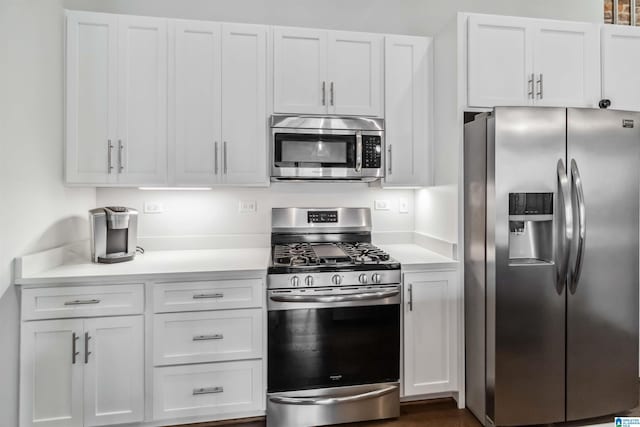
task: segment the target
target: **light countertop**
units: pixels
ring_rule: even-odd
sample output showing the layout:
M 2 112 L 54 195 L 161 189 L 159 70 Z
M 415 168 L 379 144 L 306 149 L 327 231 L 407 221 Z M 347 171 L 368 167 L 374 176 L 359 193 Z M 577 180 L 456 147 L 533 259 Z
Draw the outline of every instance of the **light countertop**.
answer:
M 440 268 L 455 269 L 459 265 L 457 261 L 434 252 L 415 244 L 390 244 L 386 245 L 377 245 L 402 264 L 402 271 L 419 271 Z
M 16 285 L 38 285 L 76 283 L 95 283 L 116 280 L 120 281 L 133 280 L 160 280 L 188 274 L 194 275 L 213 274 L 244 275 L 266 275 L 270 259 L 270 248 L 243 248 L 236 249 L 171 250 L 167 251 L 148 251 L 144 254 L 138 254 L 134 261 L 112 264 L 99 264 L 90 262 L 87 256 L 68 256 L 58 264 L 35 270 L 20 269 L 16 277 Z M 458 262 L 414 244 L 389 244 L 379 246 L 402 264 L 403 271 L 419 271 L 437 268 L 455 269 Z
M 23 285 L 91 281 L 122 278 L 139 279 L 154 275 L 169 275 L 193 273 L 233 273 L 260 274 L 265 275 L 270 259 L 270 248 L 244 248 L 242 249 L 182 250 L 174 251 L 149 251 L 144 254 L 138 254 L 133 261 L 113 264 L 101 264 L 93 263 L 85 257 L 78 257 L 65 260 L 62 264 L 39 272 L 29 273 L 16 277 L 16 284 Z

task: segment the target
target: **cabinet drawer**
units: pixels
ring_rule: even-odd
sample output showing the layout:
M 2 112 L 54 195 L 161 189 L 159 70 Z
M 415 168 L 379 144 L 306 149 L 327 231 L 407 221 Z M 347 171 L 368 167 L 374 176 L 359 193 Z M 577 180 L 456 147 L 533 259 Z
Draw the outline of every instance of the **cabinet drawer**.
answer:
M 256 358 L 262 357 L 262 309 L 246 309 L 187 313 L 159 314 L 154 316 L 154 365 L 164 365 L 209 362 Z
M 223 309 L 262 307 L 264 298 L 263 279 L 244 279 L 242 280 L 231 280 L 165 283 L 154 284 L 153 294 L 154 312 L 158 313 L 167 312 L 192 311 Z
M 22 293 L 22 320 L 28 320 L 119 315 L 143 314 L 144 308 L 144 289 L 142 284 L 127 285 L 81 286 L 47 288 L 25 289 Z
M 253 411 L 261 409 L 264 396 L 262 381 L 262 360 L 246 361 L 154 368 L 154 385 L 153 396 L 154 419 L 161 419 L 209 416 L 223 414 Z

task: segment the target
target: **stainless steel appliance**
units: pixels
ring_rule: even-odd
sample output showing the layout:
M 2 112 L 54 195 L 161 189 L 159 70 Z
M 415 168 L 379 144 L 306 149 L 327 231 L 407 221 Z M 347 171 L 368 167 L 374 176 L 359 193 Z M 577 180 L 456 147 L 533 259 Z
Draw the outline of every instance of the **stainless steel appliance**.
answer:
M 375 118 L 325 116 L 295 116 L 273 115 L 271 119 L 272 136 L 271 141 L 271 180 L 333 180 L 372 181 L 384 177 L 384 120 Z
M 278 208 L 272 210 L 272 261 L 268 271 L 268 342 L 267 425 L 271 427 L 315 426 L 395 417 L 399 416 L 400 315 L 400 264 L 383 251 L 371 244 L 371 217 L 369 209 L 359 208 L 313 209 Z
M 466 404 L 483 424 L 501 426 L 543 424 L 583 419 L 622 412 L 638 405 L 638 310 L 640 113 L 586 109 L 507 107 L 479 115 L 465 126 L 464 222 L 465 258 Z
M 104 263 L 115 263 L 127 261 L 134 259 L 137 248 L 137 226 L 138 212 L 134 209 L 123 207 L 104 207 L 90 210 L 89 215 L 91 248 L 91 257 L 93 262 Z

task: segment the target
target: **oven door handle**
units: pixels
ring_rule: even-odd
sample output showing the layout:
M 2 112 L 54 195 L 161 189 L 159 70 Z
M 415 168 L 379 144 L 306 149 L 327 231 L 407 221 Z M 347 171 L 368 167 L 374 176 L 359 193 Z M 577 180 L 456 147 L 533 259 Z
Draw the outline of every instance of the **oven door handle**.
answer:
M 343 295 L 326 295 L 322 296 L 300 295 L 271 295 L 270 298 L 272 301 L 281 302 L 304 303 L 334 303 L 360 301 L 364 301 L 382 299 L 393 297 L 399 294 L 400 290 L 392 290 L 390 291 L 384 291 L 363 293 Z
M 355 402 L 379 397 L 390 393 L 396 390 L 397 386 L 394 385 L 380 389 L 350 396 L 338 397 L 324 397 L 320 398 L 310 397 L 297 398 L 293 397 L 276 396 L 268 397 L 271 402 L 282 404 L 299 405 L 332 405 L 351 402 Z

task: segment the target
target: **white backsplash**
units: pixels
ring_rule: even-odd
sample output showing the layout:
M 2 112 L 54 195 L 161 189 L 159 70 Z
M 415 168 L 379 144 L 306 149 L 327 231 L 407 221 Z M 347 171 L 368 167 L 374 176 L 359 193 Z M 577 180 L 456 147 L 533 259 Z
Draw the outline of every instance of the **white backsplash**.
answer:
M 170 190 L 152 191 L 110 188 L 97 190 L 97 206 L 120 205 L 140 210 L 139 225 L 139 233 L 140 238 L 163 237 L 197 236 L 201 239 L 205 236 L 246 234 L 263 235 L 270 233 L 270 211 L 274 207 L 371 207 L 374 232 L 414 232 L 414 190 L 389 190 L 369 187 L 365 184 L 351 183 L 332 184 L 314 183 L 274 183 L 268 188 L 219 188 L 203 191 Z M 163 205 L 164 213 L 145 214 L 143 210 L 145 202 Z M 256 202 L 256 212 L 240 213 L 240 201 Z M 374 210 L 375 200 L 389 201 L 389 210 Z M 408 202 L 408 213 L 399 213 L 400 201 Z

